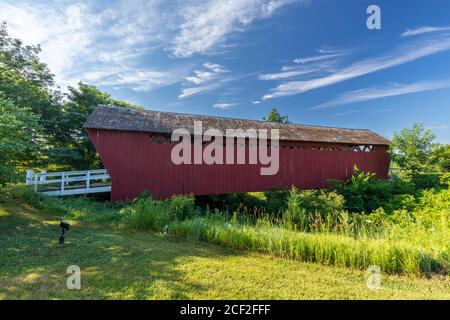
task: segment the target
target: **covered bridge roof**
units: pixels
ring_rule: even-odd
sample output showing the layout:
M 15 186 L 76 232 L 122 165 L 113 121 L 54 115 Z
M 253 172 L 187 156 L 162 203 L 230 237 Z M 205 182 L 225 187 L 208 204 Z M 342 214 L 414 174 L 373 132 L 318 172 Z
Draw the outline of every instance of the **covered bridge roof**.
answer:
M 193 135 L 194 127 L 193 121 L 202 121 L 203 130 L 211 128 L 217 129 L 225 132 L 226 129 L 279 129 L 280 135 L 280 140 L 289 141 L 316 142 L 322 142 L 352 144 L 389 145 L 390 141 L 369 130 L 361 129 L 354 129 L 338 128 L 293 124 L 284 124 L 261 121 L 187 114 L 165 112 L 144 110 L 138 110 L 111 106 L 98 106 L 87 120 L 84 127 L 91 129 L 164 133 L 171 134 L 175 129 L 185 128 Z

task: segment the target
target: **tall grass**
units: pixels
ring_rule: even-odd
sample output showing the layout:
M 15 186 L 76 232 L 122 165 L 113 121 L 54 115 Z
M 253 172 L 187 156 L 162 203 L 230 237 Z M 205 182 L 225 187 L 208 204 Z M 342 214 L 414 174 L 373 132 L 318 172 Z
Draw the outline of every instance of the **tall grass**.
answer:
M 422 274 L 434 272 L 448 273 L 448 252 L 428 250 L 402 241 L 395 241 L 388 239 L 357 239 L 341 235 L 322 233 L 316 234 L 294 231 L 274 226 L 258 225 L 254 226 L 228 223 L 209 218 L 199 217 L 194 219 L 175 222 L 169 225 L 168 232 L 178 237 L 192 238 L 229 247 L 267 253 L 277 256 L 311 262 L 316 262 L 328 265 L 365 269 L 372 265 L 378 265 L 384 272 L 391 273 Z

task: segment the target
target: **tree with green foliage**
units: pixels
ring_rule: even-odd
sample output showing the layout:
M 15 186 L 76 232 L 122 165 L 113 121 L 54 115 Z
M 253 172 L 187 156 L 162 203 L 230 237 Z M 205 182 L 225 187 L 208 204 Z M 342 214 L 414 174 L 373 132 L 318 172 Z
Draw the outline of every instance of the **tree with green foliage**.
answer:
M 6 100 L 0 93 L 0 185 L 10 182 L 16 181 L 19 175 L 18 172 L 24 164 L 24 159 L 28 159 L 30 154 L 34 153 L 37 149 L 36 134 L 39 130 L 38 117 L 28 110 L 17 107 L 13 102 Z
M 34 46 L 24 45 L 21 40 L 10 37 L 7 31 L 6 23 L 0 24 L 0 93 L 4 99 L 13 104 L 27 114 L 31 113 L 35 115 L 38 122 L 36 129 L 35 135 L 39 142 L 40 152 L 36 152 L 30 153 L 24 156 L 24 161 L 32 162 L 33 166 L 39 166 L 43 167 L 48 165 L 50 159 L 44 153 L 51 148 L 52 138 L 55 132 L 59 130 L 59 120 L 62 107 L 60 103 L 61 99 L 61 95 L 58 91 L 52 90 L 54 83 L 53 76 L 46 65 L 40 61 L 38 56 L 41 51 L 40 46 Z
M 41 50 L 40 46 L 34 46 L 24 45 L 21 40 L 12 38 L 7 31 L 7 25 L 3 22 L 0 26 L 0 92 L 3 98 L 10 102 L 24 113 L 33 113 L 38 122 L 35 135 L 39 152 L 24 154 L 22 159 L 34 167 L 58 169 L 85 169 L 101 167 L 101 163 L 82 125 L 98 104 L 113 105 L 129 108 L 139 108 L 125 102 L 113 99 L 108 93 L 102 92 L 95 87 L 80 83 L 77 88 L 69 87 L 67 94 L 63 95 L 59 89 L 55 90 L 54 85 L 54 77 L 46 65 L 40 61 L 39 56 Z
M 24 45 L 21 40 L 10 37 L 7 31 L 6 23 L 0 24 L 0 90 L 5 98 L 13 102 L 19 107 L 29 109 L 34 113 L 40 116 L 40 121 L 44 122 L 52 117 L 58 109 L 57 102 L 59 95 L 50 90 L 54 83 L 54 77 L 51 73 L 46 64 L 39 61 L 40 46 L 36 46 Z
M 41 51 L 40 46 L 24 45 L 21 40 L 10 37 L 7 31 L 7 26 L 6 22 L 0 23 L 0 75 L 7 71 L 20 74 L 23 77 L 33 83 L 46 87 L 53 85 L 53 76 L 50 72 L 46 64 L 45 64 L 40 61 L 38 56 Z
M 450 145 L 439 145 L 432 151 L 431 158 L 431 163 L 432 163 L 436 170 L 436 171 L 444 173 L 446 172 L 450 172 Z
M 276 108 L 273 108 L 270 112 L 268 116 L 263 118 L 264 121 L 280 123 L 286 124 L 290 123 L 287 115 L 283 116 L 282 116 Z
M 55 140 L 53 143 L 54 147 L 51 151 L 52 157 L 59 159 L 59 163 L 75 169 L 88 169 L 101 167 L 101 162 L 96 151 L 89 138 L 86 131 L 83 126 L 89 116 L 98 105 L 112 105 L 129 108 L 142 109 L 122 101 L 113 99 L 110 94 L 101 91 L 94 86 L 88 85 L 80 82 L 77 88 L 69 87 L 68 92 L 65 96 L 66 100 L 63 106 L 62 111 L 59 115 L 58 124 L 59 130 L 55 132 Z
M 435 138 L 434 134 L 428 129 L 424 128 L 423 124 L 414 124 L 412 129 L 402 129 L 399 133 L 395 133 L 391 144 L 390 153 L 394 163 L 407 171 L 407 174 L 413 177 L 422 171 L 428 168 L 430 164 L 431 155 L 435 145 L 433 142 Z

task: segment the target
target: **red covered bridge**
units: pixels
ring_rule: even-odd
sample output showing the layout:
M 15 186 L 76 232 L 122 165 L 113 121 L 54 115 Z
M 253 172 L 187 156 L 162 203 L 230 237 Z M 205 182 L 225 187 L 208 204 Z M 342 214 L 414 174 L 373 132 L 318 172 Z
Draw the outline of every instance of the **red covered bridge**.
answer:
M 390 160 L 387 152 L 390 142 L 382 137 L 368 130 L 345 129 L 294 124 L 282 124 L 259 121 L 129 109 L 117 107 L 100 106 L 94 111 L 85 124 L 91 139 L 112 179 L 112 187 L 111 200 L 116 201 L 132 199 L 145 190 L 151 192 L 156 198 L 164 198 L 177 194 L 192 194 L 200 195 L 221 194 L 233 192 L 267 191 L 275 187 L 289 187 L 293 185 L 302 189 L 320 188 L 325 186 L 328 179 L 344 179 L 351 176 L 355 164 L 363 171 L 375 173 L 379 178 L 387 178 Z M 226 129 L 278 129 L 280 134 L 279 149 L 279 170 L 277 174 L 265 176 L 260 174 L 261 164 L 174 164 L 171 159 L 171 152 L 176 143 L 171 141 L 171 135 L 174 129 L 183 128 L 194 134 L 194 121 L 202 121 L 203 130 L 213 128 L 225 132 Z M 247 142 L 244 148 L 247 155 L 250 147 Z

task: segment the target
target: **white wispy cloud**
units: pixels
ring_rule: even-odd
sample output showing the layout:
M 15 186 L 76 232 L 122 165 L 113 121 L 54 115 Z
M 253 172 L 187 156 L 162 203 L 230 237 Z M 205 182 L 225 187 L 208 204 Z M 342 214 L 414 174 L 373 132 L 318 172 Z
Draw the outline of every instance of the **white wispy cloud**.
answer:
M 264 74 L 259 75 L 258 78 L 261 80 L 277 80 L 289 78 L 298 76 L 311 74 L 316 72 L 323 71 L 323 70 L 320 66 L 308 67 L 286 67 L 286 66 L 282 68 L 282 72 L 280 72 Z
M 223 42 L 227 34 L 242 31 L 256 20 L 265 19 L 270 17 L 282 7 L 292 3 L 302 1 L 302 0 L 213 0 L 211 1 L 204 1 L 197 5 L 185 7 L 183 11 L 183 18 L 184 22 L 179 26 L 179 32 L 173 41 L 170 49 L 175 56 L 180 57 L 188 57 L 196 53 L 204 53 L 219 44 Z
M 298 58 L 294 60 L 295 63 L 304 64 L 311 62 L 323 61 L 324 60 L 329 60 L 333 58 L 341 57 L 342 56 L 346 54 L 344 53 L 334 53 L 332 54 L 326 54 L 309 57 L 302 58 Z
M 199 85 L 205 82 L 210 80 L 214 77 L 214 73 L 206 71 L 194 70 L 194 76 L 191 76 L 185 77 L 185 80 L 194 84 Z
M 42 49 L 41 58 L 55 75 L 57 84 L 61 86 L 74 85 L 80 80 L 87 81 L 98 68 L 121 71 L 117 74 L 117 82 L 124 83 L 133 79 L 126 74 L 134 61 L 141 56 L 147 54 L 160 45 L 163 37 L 164 14 L 160 15 L 159 5 L 162 1 L 154 1 L 134 0 L 128 1 L 120 0 L 103 9 L 99 10 L 93 7 L 93 2 L 80 1 L 71 3 L 54 1 L 35 5 L 6 0 L 0 3 L 0 19 L 8 22 L 8 29 L 12 36 L 19 38 L 27 44 L 41 44 Z M 160 80 L 156 80 L 148 74 L 144 74 L 141 70 L 135 70 L 136 88 L 152 88 L 154 80 L 160 83 L 163 76 L 154 74 Z M 144 85 L 145 78 L 150 82 Z
M 195 87 L 187 88 L 183 88 L 181 91 L 180 95 L 178 96 L 180 99 L 189 97 L 194 95 L 207 93 L 218 89 L 222 86 L 220 82 L 216 82 L 211 84 Z
M 220 73 L 225 72 L 227 71 L 221 65 L 207 62 L 203 64 L 203 66 L 216 73 Z
M 368 101 L 383 98 L 389 97 L 409 94 L 428 91 L 441 89 L 450 87 L 450 80 L 445 80 L 441 81 L 432 81 L 420 82 L 409 84 L 391 84 L 383 86 L 362 89 L 348 92 L 330 101 L 313 107 L 309 110 L 314 110 L 327 108 L 336 106 Z
M 269 93 L 263 96 L 264 100 L 270 99 L 278 97 L 295 95 L 304 92 L 345 81 L 365 75 L 413 61 L 423 57 L 431 55 L 440 52 L 446 51 L 450 49 L 450 34 L 443 34 L 436 37 L 430 37 L 416 41 L 411 41 L 398 47 L 387 54 L 372 58 L 365 59 L 343 68 L 338 71 L 326 76 L 300 81 L 291 81 L 285 82 L 272 89 Z
M 204 83 L 218 78 L 220 74 L 227 72 L 223 67 L 217 64 L 207 62 L 203 64 L 204 69 L 202 70 L 194 70 L 194 75 L 185 77 L 186 81 L 196 85 L 200 85 Z
M 85 73 L 83 76 L 86 81 L 90 83 L 95 83 L 99 85 L 111 86 L 117 88 L 130 88 L 137 92 L 149 91 L 161 87 L 177 83 L 187 71 L 187 69 L 179 68 L 181 69 L 171 69 L 162 71 L 160 70 L 150 70 L 146 69 L 117 67 L 118 68 L 108 68 L 96 69 Z
M 450 26 L 439 27 L 425 26 L 421 26 L 423 27 L 418 27 L 413 29 L 409 29 L 403 33 L 402 34 L 401 36 L 403 37 L 407 37 L 419 35 L 429 33 L 437 32 L 450 31 Z
M 348 115 L 353 114 L 358 112 L 358 110 L 350 110 L 340 113 L 333 114 L 332 117 L 339 117 Z
M 123 63 L 127 61 L 136 59 L 145 55 L 151 53 L 155 50 L 161 47 L 161 45 L 154 45 L 156 46 L 143 47 L 139 47 L 127 48 L 115 50 L 112 49 L 111 51 L 107 50 L 99 52 L 97 56 L 99 61 L 106 63 Z
M 68 6 L 64 8 L 54 8 L 49 6 L 41 5 L 32 6 L 27 4 L 13 5 L 7 2 L 2 2 L 0 5 L 0 20 L 5 20 L 8 24 L 10 33 L 15 37 L 19 38 L 27 44 L 41 44 L 44 49 L 42 53 L 42 58 L 49 66 L 52 71 L 59 80 L 63 79 L 65 71 L 73 67 L 76 57 L 81 53 L 86 54 L 92 41 L 91 34 L 88 29 L 95 28 L 98 23 L 96 19 L 87 19 L 86 13 L 87 7 L 82 4 L 76 4 Z
M 218 64 L 217 64 L 207 62 L 202 65 L 202 69 L 198 69 L 193 71 L 194 75 L 184 77 L 184 87 L 181 91 L 179 98 L 184 98 L 199 94 L 210 92 L 220 88 L 226 83 L 234 79 L 224 67 Z
M 334 51 L 322 49 L 316 49 L 319 55 L 302 58 L 298 58 L 293 60 L 296 65 L 283 66 L 280 72 L 262 74 L 257 77 L 261 80 L 278 80 L 301 76 L 309 76 L 334 72 L 343 57 L 347 56 L 355 52 L 357 50 L 334 50 Z
M 74 85 L 79 81 L 94 81 L 93 75 L 101 76 L 95 84 L 110 83 L 116 85 L 129 84 L 134 90 L 150 90 L 156 87 L 184 81 L 187 74 L 178 70 L 174 73 L 181 78 L 176 79 L 168 74 L 178 68 L 167 67 L 167 70 L 141 70 L 139 66 L 144 56 L 151 55 L 156 49 L 179 58 L 201 53 L 206 53 L 222 44 L 230 34 L 248 29 L 253 21 L 268 18 L 289 4 L 304 0 L 209 0 L 193 1 L 195 0 L 169 2 L 161 0 L 117 0 L 100 7 L 96 2 L 83 0 L 65 1 L 51 0 L 37 4 L 32 4 L 24 1 L 2 0 L 0 4 L 0 21 L 7 20 L 9 32 L 14 36 L 21 39 L 27 44 L 41 44 L 43 50 L 41 56 L 55 75 L 57 84 L 61 86 Z M 217 65 L 205 65 L 205 73 L 192 75 L 191 79 L 194 84 L 205 86 L 208 81 L 208 72 L 213 74 L 220 72 Z M 187 95 L 201 91 L 200 88 L 185 91 Z M 107 73 L 107 69 L 115 70 L 116 74 Z M 213 87 L 210 83 L 207 88 Z
M 223 109 L 228 109 L 236 105 L 236 103 L 226 102 L 218 102 L 213 105 L 214 108 Z

